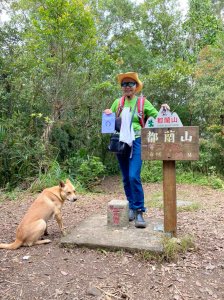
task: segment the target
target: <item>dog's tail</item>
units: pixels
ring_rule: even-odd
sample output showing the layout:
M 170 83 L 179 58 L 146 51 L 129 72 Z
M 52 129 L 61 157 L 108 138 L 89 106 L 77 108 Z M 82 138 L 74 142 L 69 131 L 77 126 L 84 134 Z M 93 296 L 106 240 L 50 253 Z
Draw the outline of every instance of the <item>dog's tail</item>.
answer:
M 16 238 L 15 242 L 14 242 L 10 244 L 0 244 L 0 249 L 8 249 L 13 250 L 17 249 L 22 246 L 23 242 L 17 239 Z

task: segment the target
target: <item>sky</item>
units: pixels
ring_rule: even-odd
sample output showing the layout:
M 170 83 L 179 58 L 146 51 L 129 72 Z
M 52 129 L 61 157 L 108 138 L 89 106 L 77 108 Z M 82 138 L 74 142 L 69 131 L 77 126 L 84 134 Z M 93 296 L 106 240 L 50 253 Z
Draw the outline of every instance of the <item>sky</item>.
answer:
M 187 11 L 188 7 L 188 0 L 177 0 L 179 3 L 181 10 L 183 13 L 185 15 Z M 144 0 L 135 0 L 135 2 L 140 3 L 144 2 Z
M 186 14 L 188 7 L 188 0 L 179 0 L 180 7 L 181 9 L 184 13 L 185 14 Z
M 0 23 L 3 23 L 9 19 L 9 18 L 5 12 L 6 11 L 2 11 L 2 13 L 0 10 Z

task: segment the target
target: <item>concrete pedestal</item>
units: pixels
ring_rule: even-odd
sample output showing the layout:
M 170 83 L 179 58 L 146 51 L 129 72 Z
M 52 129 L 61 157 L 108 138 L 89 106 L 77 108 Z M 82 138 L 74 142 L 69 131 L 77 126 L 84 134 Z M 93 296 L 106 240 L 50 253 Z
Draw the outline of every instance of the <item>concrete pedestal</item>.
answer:
M 108 204 L 107 213 L 107 224 L 109 227 L 113 227 L 118 228 L 127 227 L 129 224 L 129 218 L 128 214 L 129 206 L 128 201 L 124 200 L 119 200 L 113 199 L 115 200 L 111 200 Z

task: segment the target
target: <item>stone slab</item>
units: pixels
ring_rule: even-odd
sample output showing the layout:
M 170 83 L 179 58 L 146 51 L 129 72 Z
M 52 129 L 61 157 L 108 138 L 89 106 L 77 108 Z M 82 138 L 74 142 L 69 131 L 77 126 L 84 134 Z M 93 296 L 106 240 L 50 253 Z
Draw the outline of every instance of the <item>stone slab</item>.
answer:
M 177 200 L 177 207 L 188 207 L 193 205 L 194 203 L 190 201 L 181 200 Z
M 148 226 L 144 229 L 137 228 L 134 226 L 134 222 L 129 222 L 129 227 L 117 228 L 111 228 L 107 226 L 107 216 L 98 214 L 94 214 L 87 219 L 79 223 L 76 227 L 71 230 L 71 232 L 61 239 L 61 246 L 72 248 L 77 246 L 82 247 L 97 248 L 101 248 L 115 250 L 125 250 L 132 251 L 143 250 L 153 252 L 157 252 L 161 253 L 163 250 L 162 239 L 166 235 L 162 232 L 157 231 L 153 229 L 163 224 L 163 220 L 154 219 L 150 218 L 150 219 L 145 218 L 147 225 Z

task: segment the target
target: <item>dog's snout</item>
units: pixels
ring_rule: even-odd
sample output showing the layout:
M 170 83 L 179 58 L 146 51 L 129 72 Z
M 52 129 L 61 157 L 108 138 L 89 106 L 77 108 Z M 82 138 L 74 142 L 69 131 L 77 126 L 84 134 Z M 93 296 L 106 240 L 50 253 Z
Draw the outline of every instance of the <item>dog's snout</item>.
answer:
M 78 197 L 72 197 L 74 198 L 70 199 L 71 202 L 76 202 L 74 201 L 78 200 Z

